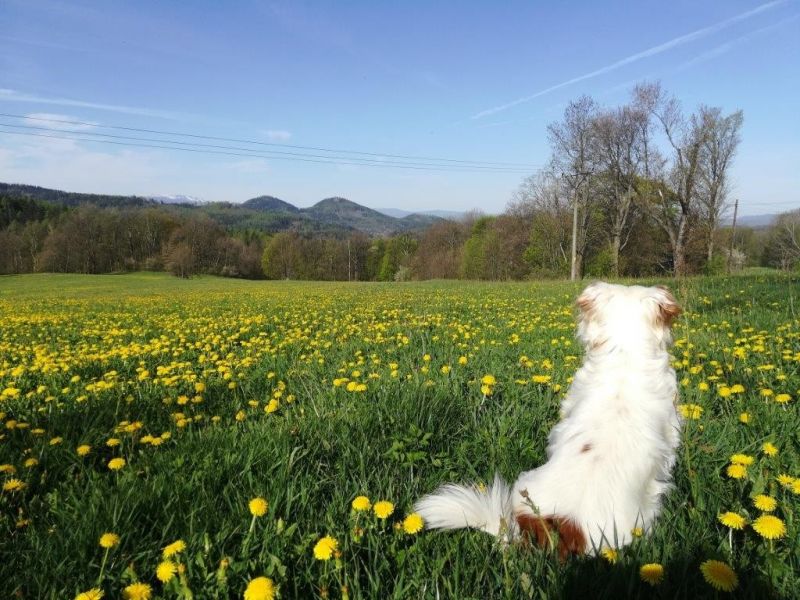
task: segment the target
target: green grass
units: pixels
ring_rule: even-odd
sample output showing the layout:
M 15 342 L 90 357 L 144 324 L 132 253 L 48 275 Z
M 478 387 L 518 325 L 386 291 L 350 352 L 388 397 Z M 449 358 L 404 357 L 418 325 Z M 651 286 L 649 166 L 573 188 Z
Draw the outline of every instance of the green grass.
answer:
M 800 478 L 798 279 L 773 275 L 687 279 L 672 287 L 687 310 L 676 329 L 675 355 L 684 403 L 702 406 L 700 419 L 687 421 L 673 489 L 653 533 L 621 551 L 615 564 L 591 556 L 561 563 L 549 553 L 518 546 L 501 547 L 490 536 L 474 531 L 407 534 L 396 528 L 418 497 L 447 481 L 488 481 L 497 470 L 508 480 L 543 461 L 547 435 L 558 417 L 559 402 L 580 360 L 571 305 L 580 286 L 567 283 L 455 283 L 373 284 L 254 282 L 209 278 L 183 280 L 147 273 L 109 276 L 41 275 L 0 278 L 0 395 L 0 462 L 16 469 L 1 475 L 3 483 L 18 477 L 27 487 L 0 494 L 0 580 L 7 598 L 70 598 L 97 585 L 112 599 L 134 580 L 152 585 L 154 597 L 175 598 L 191 589 L 195 598 L 241 597 L 249 579 L 266 574 L 276 582 L 282 598 L 342 597 L 345 585 L 350 598 L 636 598 L 715 597 L 698 568 L 705 559 L 720 559 L 733 566 L 740 580 L 734 598 L 795 597 L 800 585 L 798 495 L 776 483 L 778 473 Z M 773 494 L 788 534 L 770 544 L 749 527 L 730 536 L 716 515 L 731 509 L 753 520 L 752 494 Z M 154 577 L 163 546 L 184 539 L 183 577 L 163 585 Z M 360 494 L 393 502 L 396 512 L 386 521 L 351 511 L 350 502 Z M 337 538 L 341 557 L 328 561 L 315 560 L 312 547 L 325 534 Z M 747 453 L 755 459 L 742 481 L 724 475 L 733 453 Z M 665 566 L 664 582 L 653 588 L 639 579 L 639 566 L 653 561 Z M 97 543 L 104 531 L 118 533 L 122 542 L 110 551 L 99 582 L 104 553 Z M 268 514 L 252 523 L 247 502 L 258 495 L 269 500 Z M 492 373 L 499 381 L 491 397 L 481 395 L 479 378 Z M 368 386 L 365 392 L 350 392 L 333 380 L 345 377 Z M 105 466 L 112 457 L 124 457 L 128 465 L 114 473 Z M 722 398 L 719 387 L 741 384 L 746 391 Z M 264 408 L 279 390 L 279 409 L 267 415 Z M 761 453 L 768 440 L 780 449 L 774 458 Z M 135 432 L 117 431 L 125 421 L 142 423 Z M 551 375 L 550 384 L 533 384 L 535 374 Z M 83 459 L 75 451 L 80 443 L 93 447 Z M 159 446 L 141 442 L 167 432 Z M 776 403 L 777 394 L 790 394 L 790 402 Z M 750 424 L 739 423 L 740 413 L 749 412 Z

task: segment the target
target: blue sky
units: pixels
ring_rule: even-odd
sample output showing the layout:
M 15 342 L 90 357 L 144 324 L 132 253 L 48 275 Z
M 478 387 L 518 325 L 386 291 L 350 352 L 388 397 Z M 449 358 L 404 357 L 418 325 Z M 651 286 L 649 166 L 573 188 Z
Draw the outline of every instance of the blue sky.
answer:
M 744 110 L 743 140 L 732 176 L 743 215 L 776 212 L 800 206 L 800 117 L 800 3 L 796 0 L 754 1 L 594 2 L 152 2 L 0 0 L 0 112 L 119 126 L 377 153 L 526 164 L 533 171 L 547 161 L 546 124 L 558 119 L 568 101 L 586 93 L 607 106 L 624 102 L 634 82 L 658 79 L 691 110 L 700 103 Z M 524 175 L 518 172 L 456 172 L 296 162 L 257 157 L 227 156 L 0 133 L 0 179 L 77 191 L 134 194 L 190 194 L 206 199 L 238 202 L 267 193 L 304 207 L 333 194 L 373 207 L 502 211 Z M 86 126 L 81 130 L 144 137 L 148 135 Z M 63 129 L 65 124 L 30 121 L 26 124 Z M 25 122 L 2 116 L 0 122 L 20 124 Z

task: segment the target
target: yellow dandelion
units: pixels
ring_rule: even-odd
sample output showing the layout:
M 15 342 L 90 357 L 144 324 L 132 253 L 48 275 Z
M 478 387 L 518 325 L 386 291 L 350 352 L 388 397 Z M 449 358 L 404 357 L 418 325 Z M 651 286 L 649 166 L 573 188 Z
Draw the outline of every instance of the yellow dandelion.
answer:
M 276 399 L 272 398 L 265 407 L 265 413 L 270 414 L 276 412 L 280 406 L 280 402 Z
M 740 423 L 744 424 L 748 424 L 750 420 L 750 416 L 748 412 L 743 412 L 739 415 L 739 419 Z
M 333 536 L 325 536 L 316 543 L 313 549 L 313 555 L 318 560 L 330 560 L 338 547 L 338 542 Z
M 771 540 L 778 539 L 784 537 L 786 533 L 786 528 L 784 522 L 779 518 L 772 515 L 763 515 L 754 520 L 752 525 L 753 529 L 760 535 L 765 538 Z
M 762 446 L 762 451 L 765 455 L 770 456 L 774 456 L 778 453 L 778 449 L 775 445 L 770 442 L 765 442 Z
M 753 457 L 748 455 L 739 453 L 740 454 L 735 454 L 731 456 L 730 461 L 731 463 L 736 464 L 747 466 L 751 465 L 754 461 Z
M 373 510 L 376 516 L 381 519 L 387 519 L 394 511 L 394 505 L 388 501 L 382 500 L 375 503 Z
M 102 590 L 98 588 L 94 588 L 80 593 L 76 595 L 74 600 L 101 600 L 104 595 Z
M 699 405 L 695 404 L 679 404 L 678 407 L 680 413 L 685 419 L 696 420 L 700 419 L 703 412 L 703 408 Z
M 782 404 L 788 403 L 792 399 L 790 394 L 784 393 L 780 393 L 775 396 L 774 399 L 775 402 Z
M 601 552 L 602 557 L 611 564 L 615 564 L 618 559 L 618 554 L 617 550 L 609 547 L 605 547 Z
M 172 579 L 177 571 L 177 565 L 173 562 L 169 560 L 164 560 L 158 564 L 156 571 L 156 576 L 162 583 L 166 583 Z
M 254 579 L 249 582 L 243 596 L 244 600 L 272 600 L 275 596 L 275 587 L 273 582 L 270 578 L 261 576 Z
M 641 527 L 636 527 L 631 530 L 631 532 L 632 536 L 636 538 L 641 538 L 644 534 L 644 529 Z
M 110 460 L 107 465 L 110 470 L 119 470 L 123 468 L 126 464 L 126 459 L 118 457 Z
M 730 477 L 734 479 L 741 479 L 745 477 L 747 473 L 747 470 L 745 466 L 740 464 L 733 464 L 728 466 L 726 470 L 726 474 Z
M 187 546 L 183 540 L 180 539 L 164 547 L 162 551 L 162 556 L 165 558 L 169 558 L 185 550 Z
M 358 511 L 368 511 L 371 507 L 371 503 L 368 497 L 362 495 L 357 497 L 352 501 L 351 506 L 353 510 Z
M 411 513 L 405 517 L 402 526 L 405 533 L 410 534 L 415 534 L 422 530 L 424 523 L 422 517 L 416 513 Z
M 149 600 L 152 596 L 152 589 L 150 585 L 143 583 L 135 583 L 127 586 L 123 591 L 123 598 L 126 600 Z
M 738 585 L 738 578 L 736 574 L 730 566 L 723 562 L 715 560 L 707 560 L 701 564 L 700 569 L 705 580 L 713 587 L 717 590 L 728 592 L 733 591 Z
M 492 386 L 496 384 L 496 379 L 493 375 L 489 374 L 485 375 L 481 378 L 481 383 L 486 386 Z
M 747 522 L 745 518 L 736 513 L 728 511 L 722 514 L 718 515 L 718 520 L 725 526 L 729 528 L 739 530 L 743 529 Z
M 255 517 L 260 517 L 265 515 L 268 509 L 268 504 L 266 500 L 260 497 L 256 497 L 249 501 L 249 509 L 251 514 Z
M 84 444 L 77 447 L 76 452 L 78 456 L 83 457 L 89 454 L 91 450 L 91 446 L 87 445 Z
M 22 490 L 26 487 L 26 483 L 16 478 L 11 478 L 3 484 L 3 492 L 14 492 Z
M 39 464 L 39 463 L 38 459 L 34 458 L 29 458 L 25 460 L 23 464 L 26 468 L 30 468 L 35 466 Z
M 777 503 L 776 499 L 770 496 L 763 494 L 758 494 L 753 499 L 753 503 L 756 508 L 764 512 L 772 512 L 777 507 Z
M 16 469 L 13 465 L 9 464 L 3 464 L 1 465 L 0 466 L 0 473 L 3 473 L 12 474 L 16 472 Z
M 664 570 L 663 566 L 658 563 L 648 563 L 640 567 L 640 578 L 647 583 L 654 586 L 658 584 L 663 580 Z
M 107 532 L 102 534 L 99 540 L 99 545 L 104 548 L 109 549 L 119 544 L 120 538 L 116 533 Z

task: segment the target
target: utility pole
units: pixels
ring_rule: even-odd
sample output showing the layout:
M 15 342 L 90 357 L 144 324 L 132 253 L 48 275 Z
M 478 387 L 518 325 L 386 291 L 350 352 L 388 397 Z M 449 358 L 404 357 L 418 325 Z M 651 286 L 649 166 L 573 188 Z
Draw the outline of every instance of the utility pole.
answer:
M 727 259 L 727 273 L 730 274 L 731 272 L 731 266 L 734 247 L 734 243 L 736 227 L 737 216 L 738 210 L 738 198 L 736 198 L 735 201 L 733 219 L 732 224 L 730 241 L 729 248 L 729 253 Z
M 573 191 L 573 217 L 572 232 L 571 255 L 571 264 L 570 281 L 576 281 L 580 275 L 577 272 L 577 241 L 578 219 L 578 193 L 580 188 L 588 177 L 592 174 L 590 171 L 576 173 L 580 179 L 576 180 L 576 184 Z M 568 181 L 568 176 L 562 172 L 562 178 Z

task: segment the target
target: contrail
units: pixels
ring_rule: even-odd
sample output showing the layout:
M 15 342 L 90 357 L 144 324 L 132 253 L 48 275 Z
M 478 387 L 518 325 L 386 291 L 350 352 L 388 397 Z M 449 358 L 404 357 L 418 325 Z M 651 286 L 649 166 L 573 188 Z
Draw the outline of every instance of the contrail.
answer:
M 26 93 L 11 89 L 6 89 L 0 88 L 0 101 L 24 102 L 73 107 L 87 108 L 136 115 L 161 118 L 166 119 L 174 119 L 178 118 L 175 114 L 165 111 L 120 105 L 113 105 L 62 98 L 45 97 Z
M 505 104 L 484 110 L 473 115 L 470 119 L 477 119 L 497 113 L 512 107 L 529 101 L 575 83 L 596 77 L 645 58 L 665 52 L 676 47 L 710 35 L 730 26 L 785 3 L 788 0 L 773 0 L 748 11 L 714 24 L 675 38 L 666 42 L 632 55 L 606 66 L 586 74 L 568 80 Z

